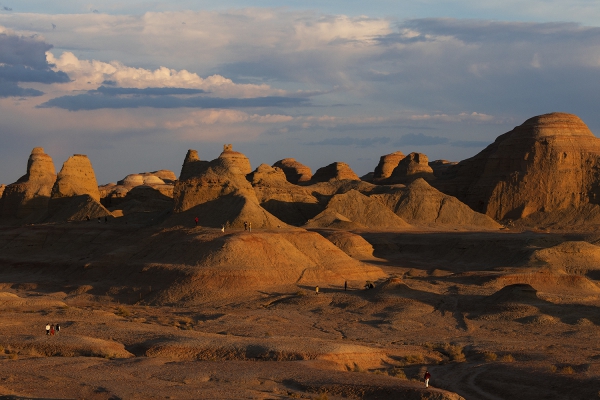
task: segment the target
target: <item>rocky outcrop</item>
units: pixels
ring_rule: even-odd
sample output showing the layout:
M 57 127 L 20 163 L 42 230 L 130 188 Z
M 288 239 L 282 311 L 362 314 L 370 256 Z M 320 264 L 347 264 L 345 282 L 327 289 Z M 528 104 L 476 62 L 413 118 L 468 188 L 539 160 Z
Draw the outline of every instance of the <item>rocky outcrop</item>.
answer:
M 484 213 L 497 220 L 525 218 L 535 213 L 551 213 L 566 209 L 580 209 L 589 204 L 600 205 L 600 141 L 576 115 L 562 113 L 552 113 L 531 118 L 512 130 L 500 136 L 490 145 L 475 156 L 449 168 L 444 179 L 439 179 L 433 184 L 445 193 L 455 196 L 475 210 Z
M 335 162 L 324 167 L 318 169 L 312 177 L 311 182 L 315 183 L 320 182 L 327 182 L 331 180 L 361 180 L 353 171 L 348 164 L 341 162 Z
M 377 166 L 373 174 L 372 181 L 376 183 L 385 180 L 390 177 L 400 161 L 406 157 L 401 151 L 396 151 L 396 152 L 382 156 L 381 155 L 379 163 Z
M 5 218 L 24 218 L 33 214 L 42 214 L 46 211 L 56 177 L 54 165 L 50 156 L 44 153 L 43 147 L 36 147 L 32 151 L 27 164 L 27 173 L 14 183 L 5 187 L 0 202 L 0 215 Z
M 412 225 L 439 226 L 458 227 L 468 229 L 498 229 L 502 226 L 488 216 L 474 211 L 454 197 L 444 194 L 431 186 L 424 180 L 419 178 L 405 188 L 389 194 L 376 194 L 371 197 L 379 200 L 405 221 Z
M 4 190 L 6 187 L 6 185 L 2 184 L 0 184 L 0 198 L 2 197 Z
M 298 162 L 293 158 L 287 158 L 280 160 L 273 164 L 273 167 L 277 167 L 281 169 L 285 174 L 287 180 L 291 183 L 296 184 L 310 181 L 312 177 L 312 172 L 310 168 Z
M 90 161 L 86 155 L 79 154 L 75 154 L 64 163 L 61 170 L 58 175 L 55 183 L 52 189 L 51 198 L 55 198 L 72 197 L 82 195 L 88 195 L 96 201 L 100 201 L 100 194 L 95 174 Z
M 428 181 L 434 180 L 433 170 L 429 165 L 428 157 L 425 154 L 413 152 L 399 161 L 399 162 L 389 178 L 386 182 L 393 184 L 407 184 L 419 178 L 422 178 Z

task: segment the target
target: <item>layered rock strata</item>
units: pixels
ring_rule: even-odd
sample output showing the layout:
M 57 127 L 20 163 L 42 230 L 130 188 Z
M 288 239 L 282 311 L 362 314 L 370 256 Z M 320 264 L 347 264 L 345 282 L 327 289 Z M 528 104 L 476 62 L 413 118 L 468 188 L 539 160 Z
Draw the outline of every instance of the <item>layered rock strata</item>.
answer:
M 582 120 L 575 115 L 563 113 L 552 113 L 534 117 L 501 136 L 477 155 L 448 168 L 445 178 L 437 181 L 433 184 L 444 192 L 455 196 L 475 210 L 486 214 L 497 220 L 523 218 L 536 213 L 550 213 L 570 208 L 579 209 L 589 204 L 600 205 L 600 139 L 596 138 Z
M 393 184 L 401 183 L 403 184 L 407 184 L 419 178 L 422 178 L 428 181 L 430 181 L 434 179 L 433 169 L 429 165 L 428 157 L 424 154 L 414 152 L 401 159 L 392 172 L 389 178 L 386 182 Z

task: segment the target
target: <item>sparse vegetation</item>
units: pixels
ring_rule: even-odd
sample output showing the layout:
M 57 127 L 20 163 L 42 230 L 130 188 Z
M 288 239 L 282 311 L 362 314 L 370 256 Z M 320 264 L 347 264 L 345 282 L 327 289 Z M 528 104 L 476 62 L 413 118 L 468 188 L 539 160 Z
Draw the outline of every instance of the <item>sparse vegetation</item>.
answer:
M 565 366 L 560 369 L 560 373 L 570 375 L 574 374 L 575 372 L 572 366 Z
M 411 354 L 413 355 L 409 355 L 405 356 L 405 360 L 407 364 L 411 364 L 422 363 L 424 360 L 422 355 L 418 354 Z
M 390 375 L 402 380 L 408 380 L 408 379 L 404 370 L 405 369 L 399 368 L 394 368 L 390 371 L 389 375 Z
M 507 355 L 502 356 L 501 361 L 504 362 L 510 363 L 515 361 L 514 357 L 510 354 L 505 354 Z
M 355 362 L 352 370 L 354 372 L 364 372 L 364 369 L 357 364 Z
M 130 310 L 123 306 L 119 306 L 117 309 L 117 310 L 116 314 L 121 316 L 124 317 L 129 317 L 131 314 Z
M 492 352 L 484 352 L 483 354 L 485 362 L 492 362 L 496 361 L 498 357 L 496 353 Z
M 326 393 L 324 392 L 322 393 L 321 393 L 315 397 L 314 396 L 314 400 L 328 400 L 328 397 Z

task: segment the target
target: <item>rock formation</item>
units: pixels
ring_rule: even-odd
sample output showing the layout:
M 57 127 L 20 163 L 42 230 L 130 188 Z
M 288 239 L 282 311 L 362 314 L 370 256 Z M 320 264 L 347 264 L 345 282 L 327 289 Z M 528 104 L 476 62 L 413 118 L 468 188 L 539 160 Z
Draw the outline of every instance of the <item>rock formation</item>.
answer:
M 335 162 L 324 167 L 318 169 L 312 177 L 310 181 L 314 183 L 321 182 L 327 182 L 331 180 L 361 180 L 352 170 L 348 164 L 341 162 Z
M 296 184 L 304 182 L 308 182 L 312 177 L 312 172 L 310 168 L 298 162 L 293 158 L 287 158 L 280 160 L 273 164 L 273 167 L 277 167 L 283 170 L 287 179 L 291 183 Z
M 223 151 L 219 157 L 225 164 L 229 169 L 238 168 L 241 173 L 245 175 L 250 173 L 252 170 L 250 162 L 248 158 L 243 154 L 239 152 L 232 150 L 232 144 L 226 144 Z
M 296 185 L 289 182 L 283 170 L 277 167 L 271 167 L 265 164 L 261 164 L 255 171 L 247 176 L 252 185 L 261 206 L 282 221 L 292 225 L 299 226 L 304 224 L 310 219 L 322 211 L 322 207 L 317 199 L 312 193 L 311 189 Z
M 0 216 L 7 218 L 23 218 L 32 214 L 43 214 L 46 210 L 56 176 L 54 165 L 50 156 L 44 153 L 43 147 L 36 147 L 32 151 L 27 164 L 27 173 L 14 183 L 5 187 L 0 202 Z
M 208 161 L 204 161 L 200 160 L 197 150 L 189 149 L 184 160 L 180 174 L 179 180 L 186 180 L 192 177 L 200 174 L 208 165 Z
M 79 154 L 75 154 L 64 163 L 61 170 L 57 176 L 56 181 L 52 189 L 50 202 L 48 204 L 48 214 L 46 218 L 49 221 L 82 220 L 89 218 L 100 218 L 111 216 L 111 213 L 102 206 L 100 202 L 100 193 L 93 168 L 90 161 L 86 155 Z
M 100 201 L 100 194 L 94 171 L 90 161 L 86 155 L 79 154 L 75 154 L 64 163 L 61 170 L 58 175 L 55 183 L 52 189 L 51 198 L 56 199 L 56 198 L 71 197 L 83 195 L 87 195 L 96 201 Z
M 0 198 L 2 197 L 4 190 L 6 187 L 6 185 L 2 184 L 0 184 Z
M 357 225 L 356 227 L 364 227 L 382 229 L 405 229 L 410 228 L 409 224 L 390 210 L 379 201 L 366 196 L 355 190 L 351 190 L 345 193 L 333 196 L 327 205 L 325 210 L 307 223 L 306 227 L 331 227 L 331 220 L 330 216 L 338 214 Z M 342 217 L 337 219 L 343 221 Z M 333 219 L 334 223 L 337 220 Z
M 597 172 L 600 168 L 600 141 L 576 115 L 562 113 L 552 113 L 531 118 L 512 130 L 500 136 L 490 145 L 475 156 L 449 168 L 444 178 L 433 184 L 444 192 L 455 196 L 475 210 L 486 214 L 497 220 L 522 218 L 537 213 L 551 213 L 570 208 L 579 209 L 590 203 L 596 205 L 600 204 L 600 180 Z
M 440 226 L 447 225 L 454 227 L 463 227 L 483 229 L 498 229 L 502 226 L 486 215 L 474 211 L 454 197 L 444 194 L 431 186 L 423 179 L 419 178 L 405 188 L 390 194 L 378 194 L 371 196 L 381 201 L 397 215 L 410 224 L 415 225 Z
M 372 181 L 376 183 L 384 180 L 390 177 L 400 161 L 406 157 L 401 151 L 396 151 L 396 152 L 382 156 L 381 155 L 379 163 L 377 166 L 373 174 Z
M 246 178 L 250 164 L 247 158 L 242 154 L 231 150 L 231 145 L 225 145 L 225 149 L 218 158 L 210 162 L 203 163 L 201 167 L 189 168 L 185 167 L 201 162 L 190 157 L 189 151 L 182 172 L 182 176 L 177 182 L 174 189 L 174 213 L 183 213 L 194 208 L 194 214 L 200 218 L 200 225 L 219 227 L 223 225 L 230 227 L 243 227 L 244 222 L 249 222 L 256 228 L 274 227 L 287 225 L 261 207 L 251 184 Z M 177 217 L 172 220 L 177 222 L 182 218 L 188 218 L 187 214 Z M 281 181 L 284 176 L 280 175 Z
M 429 164 L 427 156 L 425 154 L 413 152 L 399 161 L 397 165 L 386 182 L 394 184 L 398 183 L 407 184 L 419 178 L 422 178 L 428 181 L 430 181 L 434 179 L 433 171 Z
M 430 162 L 429 161 L 429 165 L 432 169 L 435 177 L 439 177 L 444 176 L 449 167 L 450 167 L 457 164 L 457 162 L 453 162 L 446 160 L 435 160 Z

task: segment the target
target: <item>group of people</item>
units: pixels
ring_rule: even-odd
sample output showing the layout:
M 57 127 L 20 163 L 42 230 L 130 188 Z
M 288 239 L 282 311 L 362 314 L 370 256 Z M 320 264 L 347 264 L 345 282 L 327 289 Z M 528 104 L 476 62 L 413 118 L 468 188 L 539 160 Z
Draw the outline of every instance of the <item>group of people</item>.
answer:
M 54 335 L 61 331 L 59 330 L 61 329 L 59 324 L 52 324 L 48 323 L 46 326 L 46 335 Z
M 245 221 L 244 224 L 244 230 L 247 230 L 251 232 L 252 226 L 251 222 L 249 222 Z

